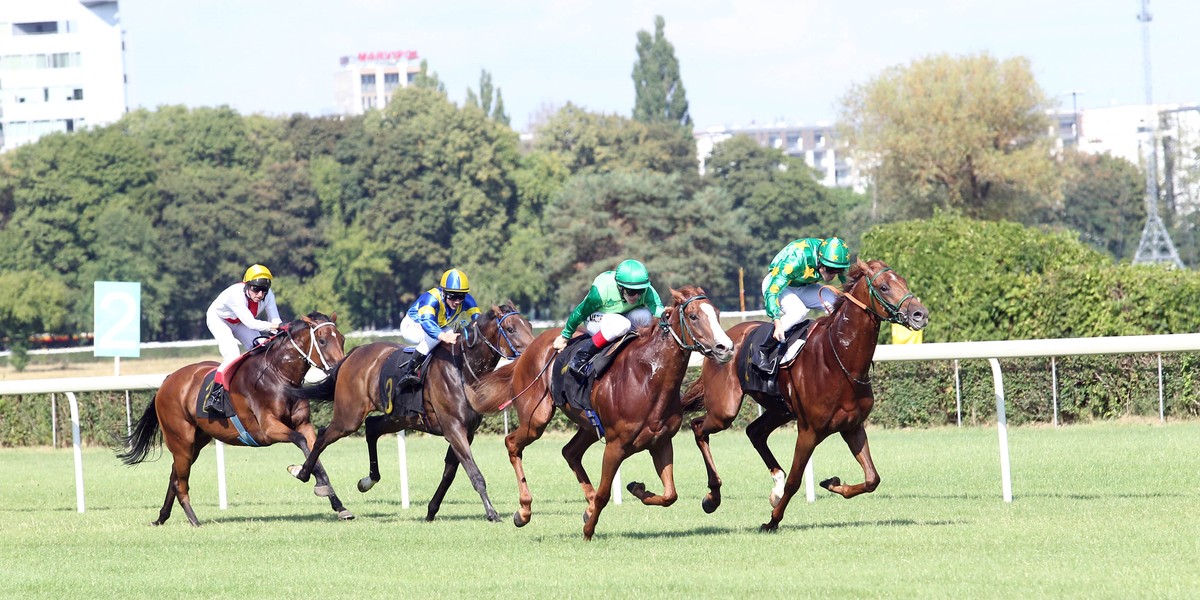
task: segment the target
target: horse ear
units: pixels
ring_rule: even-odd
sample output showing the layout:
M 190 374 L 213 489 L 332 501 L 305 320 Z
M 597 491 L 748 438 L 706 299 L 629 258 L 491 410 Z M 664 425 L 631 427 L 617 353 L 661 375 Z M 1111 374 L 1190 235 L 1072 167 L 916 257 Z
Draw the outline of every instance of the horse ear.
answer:
M 336 311 L 335 311 L 331 313 L 330 318 L 330 322 L 332 322 L 336 323 L 337 319 L 337 315 Z
M 685 298 L 681 292 L 672 287 L 669 290 L 675 304 L 679 304 L 685 300 Z
M 310 327 L 315 327 L 316 325 L 315 321 L 307 315 L 303 315 L 299 318 Z

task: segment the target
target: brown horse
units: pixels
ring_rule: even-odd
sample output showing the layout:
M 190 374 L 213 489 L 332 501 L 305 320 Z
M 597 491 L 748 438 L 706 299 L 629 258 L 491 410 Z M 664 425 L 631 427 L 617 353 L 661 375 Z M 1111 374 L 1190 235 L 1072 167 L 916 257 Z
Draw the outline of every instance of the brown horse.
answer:
M 290 323 L 263 345 L 249 352 L 228 378 L 227 392 L 237 418 L 196 416 L 199 409 L 198 396 L 206 375 L 219 365 L 208 361 L 185 366 L 167 376 L 117 456 L 128 466 L 143 462 L 157 445 L 159 428 L 174 459 L 165 501 L 154 525 L 162 525 L 169 517 L 176 499 L 193 526 L 200 526 L 190 502 L 189 489 L 190 470 L 202 448 L 213 438 L 230 445 L 263 446 L 286 441 L 296 445 L 307 455 L 315 439 L 315 430 L 310 421 L 308 402 L 290 400 L 287 390 L 298 387 L 311 366 L 327 372 L 344 357 L 344 338 L 335 325 L 336 313 L 328 317 L 315 311 Z M 354 519 L 335 494 L 323 467 L 317 466 L 316 496 L 327 496 L 340 519 Z
M 709 447 L 709 435 L 728 428 L 739 411 L 746 393 L 763 407 L 764 412 L 747 427 L 747 434 L 775 480 L 770 500 L 774 508 L 769 522 L 760 527 L 764 532 L 776 529 L 792 496 L 801 484 L 802 472 L 816 446 L 832 433 L 840 433 L 864 471 L 864 484 L 844 485 L 836 476 L 820 482 L 823 488 L 847 498 L 875 490 L 881 480 L 871 459 L 864 423 L 875 401 L 868 375 L 883 320 L 921 330 L 928 322 L 927 309 L 910 292 L 906 281 L 882 261 L 857 262 L 851 269 L 841 297 L 834 304 L 830 314 L 815 321 L 797 358 L 779 369 L 777 384 L 783 398 L 743 390 L 734 365 L 744 361 L 744 354 L 732 363 L 721 365 L 705 360 L 700 377 L 689 386 L 682 399 L 689 410 L 703 405 L 707 412 L 690 423 L 707 468 L 709 492 L 701 505 L 708 514 L 719 508 L 721 483 Z M 796 419 L 798 432 L 792 464 L 785 481 L 782 469 L 767 445 L 767 438 L 777 427 Z M 742 345 L 746 336 L 758 327 L 770 327 L 770 323 L 748 322 L 735 325 L 729 332 L 742 353 L 752 351 Z
M 494 306 L 469 325 L 455 345 L 440 344 L 435 347 L 424 380 L 424 415 L 404 417 L 397 413 L 367 416 L 370 412 L 383 410 L 389 401 L 379 386 L 380 371 L 387 357 L 402 346 L 389 343 L 374 343 L 354 348 L 323 383 L 297 392 L 314 401 L 333 401 L 333 414 L 330 424 L 319 432 L 316 442 L 304 465 L 290 469 L 297 478 L 307 481 L 320 453 L 331 443 L 359 429 L 365 421 L 371 473 L 359 482 L 359 490 L 366 493 L 379 479 L 377 440 L 381 435 L 411 429 L 445 437 L 449 444 L 441 483 L 429 504 L 426 520 L 433 521 L 461 463 L 482 500 L 488 520 L 496 522 L 499 518 L 487 494 L 485 481 L 474 460 L 470 445 L 483 416 L 469 403 L 468 384 L 493 371 L 501 358 L 516 359 L 533 339 L 532 327 L 511 304 L 501 306 Z
M 632 482 L 626 487 L 646 505 L 670 506 L 677 498 L 673 477 L 673 437 L 683 420 L 679 391 L 692 350 L 726 363 L 733 357 L 733 344 L 719 324 L 719 312 L 699 287 L 687 286 L 670 292 L 673 304 L 664 310 L 659 322 L 639 330 L 636 338 L 616 356 L 609 370 L 592 385 L 591 401 L 605 432 L 605 446 L 600 486 L 594 489 L 581 461 L 584 453 L 597 439 L 596 430 L 583 412 L 564 404 L 562 411 L 580 427 L 561 452 L 583 489 L 588 505 L 585 514 L 584 539 L 592 538 L 601 512 L 610 499 L 612 482 L 623 459 L 637 452 L 648 449 L 664 487 L 662 495 L 651 494 L 642 483 Z M 507 367 L 481 383 L 479 403 L 494 404 L 498 396 L 512 399 L 517 413 L 518 427 L 504 439 L 519 487 L 520 507 L 513 518 L 519 528 L 531 520 L 531 497 L 522 463 L 523 450 L 542 435 L 556 408 L 549 391 L 553 381 L 561 376 L 548 367 L 556 355 L 552 342 L 562 331 L 554 329 L 543 332 L 523 355 L 514 362 L 510 374 Z

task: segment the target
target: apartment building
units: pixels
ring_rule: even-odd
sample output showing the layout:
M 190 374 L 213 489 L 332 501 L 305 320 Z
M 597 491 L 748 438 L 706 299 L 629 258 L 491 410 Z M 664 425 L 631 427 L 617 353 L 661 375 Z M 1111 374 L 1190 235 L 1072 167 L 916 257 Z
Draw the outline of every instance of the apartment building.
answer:
M 385 107 L 390 101 L 392 94 L 397 88 L 408 86 L 419 71 L 419 57 L 417 51 L 411 50 L 362 52 L 352 56 L 342 56 L 339 61 L 340 68 L 334 75 L 335 108 L 338 113 L 345 115 L 360 115 L 372 109 Z

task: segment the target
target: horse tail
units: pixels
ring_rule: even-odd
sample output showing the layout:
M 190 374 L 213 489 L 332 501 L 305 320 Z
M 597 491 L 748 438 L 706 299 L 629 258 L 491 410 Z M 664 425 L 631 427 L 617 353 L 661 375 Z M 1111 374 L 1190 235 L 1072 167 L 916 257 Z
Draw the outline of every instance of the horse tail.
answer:
M 476 393 L 468 396 L 472 406 L 475 411 L 481 414 L 492 414 L 500 412 L 512 399 L 512 381 L 515 370 L 515 361 L 501 367 L 481 377 L 473 387 Z
M 117 453 L 117 457 L 126 465 L 132 466 L 145 461 L 151 451 L 159 446 L 159 422 L 155 407 L 156 394 L 151 400 L 129 436 L 122 436 L 124 450 Z
M 698 377 L 690 383 L 681 397 L 684 412 L 698 412 L 704 409 L 704 389 L 702 377 Z
M 324 403 L 333 402 L 338 372 L 342 364 L 340 361 L 328 374 L 324 379 L 315 384 L 298 386 L 299 387 L 290 387 L 285 391 L 288 397 L 294 399 L 303 399 L 311 402 Z

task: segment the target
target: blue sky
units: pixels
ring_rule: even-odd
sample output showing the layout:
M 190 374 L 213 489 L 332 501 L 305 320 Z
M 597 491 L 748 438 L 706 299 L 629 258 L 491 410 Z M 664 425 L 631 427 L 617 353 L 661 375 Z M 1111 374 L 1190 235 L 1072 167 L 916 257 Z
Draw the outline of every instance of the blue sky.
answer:
M 451 100 L 460 103 L 485 68 L 500 88 L 514 127 L 522 129 L 534 113 L 571 102 L 592 111 L 630 115 L 633 104 L 632 70 L 638 29 L 653 32 L 654 15 L 664 15 L 667 38 L 674 44 L 696 127 L 787 121 L 812 123 L 836 119 L 838 101 L 853 85 L 867 82 L 886 68 L 940 52 L 960 55 L 986 51 L 999 58 L 1028 56 L 1040 86 L 1069 109 L 1073 89 L 1080 109 L 1145 102 L 1140 0 L 919 0 L 778 1 L 768 0 L 528 0 L 506 1 L 450 0 L 415 2 L 400 0 L 120 0 L 126 36 L 131 105 L 151 108 L 165 103 L 198 106 L 229 105 L 244 113 L 319 115 L 333 110 L 333 77 L 339 57 L 365 51 L 416 50 L 445 83 Z M 1200 55 L 1200 3 L 1193 0 L 1152 0 L 1150 34 L 1154 101 L 1162 103 L 1200 103 L 1200 80 L 1194 63 Z

